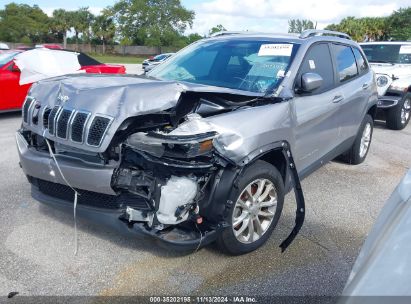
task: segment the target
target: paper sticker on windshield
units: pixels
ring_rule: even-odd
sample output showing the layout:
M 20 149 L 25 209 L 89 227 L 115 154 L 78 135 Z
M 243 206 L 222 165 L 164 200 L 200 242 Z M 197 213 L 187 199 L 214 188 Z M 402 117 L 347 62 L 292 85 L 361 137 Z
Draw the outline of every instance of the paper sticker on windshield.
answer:
M 411 54 L 411 45 L 403 45 L 400 47 L 399 54 Z
M 293 46 L 292 44 L 262 44 L 259 50 L 258 55 L 259 56 L 285 56 L 290 57 L 292 52 Z

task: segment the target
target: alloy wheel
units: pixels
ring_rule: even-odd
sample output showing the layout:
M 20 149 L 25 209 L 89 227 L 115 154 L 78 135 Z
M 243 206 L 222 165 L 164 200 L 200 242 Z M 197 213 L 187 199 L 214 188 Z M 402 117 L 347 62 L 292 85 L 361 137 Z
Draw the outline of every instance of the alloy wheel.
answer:
M 411 106 L 411 101 L 410 99 L 406 99 L 404 102 L 403 106 L 401 110 L 401 124 L 406 124 L 410 116 Z
M 363 133 L 361 138 L 360 149 L 359 154 L 362 159 L 366 154 L 368 150 L 370 145 L 371 139 L 372 128 L 370 123 L 367 123 L 364 128 Z
M 259 239 L 269 228 L 274 218 L 277 206 L 277 192 L 275 186 L 270 180 L 261 178 L 254 181 L 247 185 L 240 195 L 235 205 L 232 218 L 232 229 L 237 240 L 247 244 L 252 243 Z

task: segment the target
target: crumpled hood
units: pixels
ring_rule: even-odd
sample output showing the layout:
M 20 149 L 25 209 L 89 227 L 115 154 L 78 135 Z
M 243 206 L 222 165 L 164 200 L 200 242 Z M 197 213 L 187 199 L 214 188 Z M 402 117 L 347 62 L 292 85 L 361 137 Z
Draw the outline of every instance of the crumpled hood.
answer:
M 60 105 L 76 109 L 80 109 L 92 112 L 110 115 L 114 117 L 118 117 L 127 113 L 138 113 L 141 115 L 154 111 L 164 110 L 175 106 L 181 93 L 185 89 L 176 82 L 157 81 L 143 78 L 99 75 L 83 75 L 81 76 L 67 76 L 41 81 L 32 86 L 29 95 L 39 100 L 42 104 L 46 104 L 50 107 L 56 105 Z
M 85 128 L 89 129 L 93 120 L 97 116 L 109 117 L 111 119 L 110 126 L 107 130 L 101 143 L 98 147 L 77 143 L 51 135 L 42 124 L 41 116 L 38 125 L 30 124 L 25 124 L 26 128 L 51 140 L 93 152 L 104 152 L 110 144 L 111 140 L 123 121 L 130 117 L 159 112 L 170 109 L 176 106 L 182 92 L 190 91 L 203 92 L 214 92 L 257 96 L 261 94 L 211 86 L 150 79 L 144 77 L 113 75 L 68 75 L 41 81 L 34 84 L 29 92 L 29 96 L 33 97 L 41 104 L 40 113 L 44 113 L 45 108 L 53 109 L 56 105 L 68 109 L 89 112 L 90 117 Z

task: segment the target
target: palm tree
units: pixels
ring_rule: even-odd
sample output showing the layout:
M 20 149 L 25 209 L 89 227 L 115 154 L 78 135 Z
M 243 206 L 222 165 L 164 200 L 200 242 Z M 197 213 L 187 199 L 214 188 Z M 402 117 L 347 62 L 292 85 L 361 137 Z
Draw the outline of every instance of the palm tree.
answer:
M 113 19 L 107 12 L 103 11 L 103 13 L 95 18 L 92 27 L 95 36 L 100 37 L 98 38 L 102 41 L 103 49 L 103 54 L 105 53 L 106 49 L 106 43 L 114 37 L 116 29 Z
M 63 9 L 58 9 L 53 11 L 52 19 L 51 24 L 52 28 L 63 35 L 63 45 L 65 49 L 67 45 L 67 31 L 70 30 L 73 25 L 73 17 L 72 12 L 67 11 Z
M 73 20 L 73 26 L 75 34 L 76 40 L 76 46 L 78 50 L 78 38 L 80 33 L 87 37 L 88 41 L 89 40 L 91 24 L 94 18 L 93 14 L 90 13 L 88 7 L 83 7 L 81 8 L 80 8 L 76 11 L 72 12 Z

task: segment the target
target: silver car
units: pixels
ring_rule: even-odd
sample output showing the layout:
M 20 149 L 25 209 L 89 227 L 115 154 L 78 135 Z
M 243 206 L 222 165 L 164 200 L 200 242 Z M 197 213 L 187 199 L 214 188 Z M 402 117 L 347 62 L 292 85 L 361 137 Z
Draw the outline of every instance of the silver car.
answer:
M 73 208 L 80 215 L 128 231 L 150 236 L 173 248 L 196 249 L 216 241 L 229 254 L 243 254 L 256 249 L 265 243 L 278 223 L 286 194 L 293 190 L 297 194 L 296 223 L 289 236 L 280 246 L 284 251 L 296 236 L 304 221 L 305 207 L 300 181 L 328 161 L 338 157 L 353 165 L 363 162 L 370 148 L 377 100 L 377 91 L 374 76 L 360 47 L 344 33 L 311 30 L 298 36 L 273 34 L 223 33 L 191 44 L 145 76 L 71 75 L 41 81 L 33 85 L 23 106 L 23 125 L 16 135 L 21 166 L 32 185 L 32 196 L 41 202 L 57 206 Z

